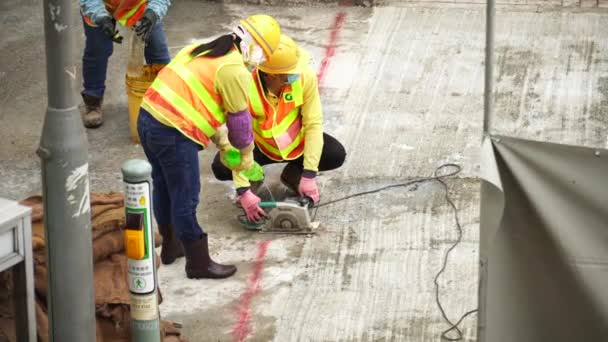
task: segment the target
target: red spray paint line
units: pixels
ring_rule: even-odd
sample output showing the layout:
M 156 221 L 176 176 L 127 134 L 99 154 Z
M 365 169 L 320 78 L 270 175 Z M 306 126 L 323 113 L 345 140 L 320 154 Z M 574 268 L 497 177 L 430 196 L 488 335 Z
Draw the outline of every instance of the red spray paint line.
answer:
M 331 59 L 334 55 L 339 33 L 345 20 L 346 16 L 346 12 L 339 12 L 334 19 L 334 21 L 331 28 L 329 41 L 325 49 L 325 54 L 320 66 L 317 76 L 318 78 L 318 84 L 321 85 L 324 78 Z
M 265 258 L 268 247 L 270 243 L 270 240 L 263 240 L 258 245 L 258 251 L 254 263 L 253 272 L 250 276 L 247 282 L 246 290 L 241 296 L 238 308 L 237 309 L 237 322 L 232 331 L 233 340 L 236 342 L 243 342 L 251 333 L 250 321 L 252 316 L 250 310 L 252 299 L 260 290 L 260 286 Z

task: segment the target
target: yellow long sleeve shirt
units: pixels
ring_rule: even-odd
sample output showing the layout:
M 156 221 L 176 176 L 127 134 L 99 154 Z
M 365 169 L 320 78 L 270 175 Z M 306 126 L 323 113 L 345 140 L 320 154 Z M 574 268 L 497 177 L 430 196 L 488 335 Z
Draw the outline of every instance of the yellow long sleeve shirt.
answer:
M 303 82 L 303 90 L 304 94 L 303 103 L 300 109 L 305 142 L 303 155 L 304 157 L 304 169 L 317 172 L 323 147 L 323 115 L 321 102 L 318 87 L 318 82 L 316 73 L 311 67 L 307 67 L 302 74 Z M 234 184 L 236 188 L 245 187 L 250 185 L 247 179 L 233 171 Z M 279 103 L 281 93 L 276 95 L 267 90 L 265 96 L 269 103 L 276 109 Z

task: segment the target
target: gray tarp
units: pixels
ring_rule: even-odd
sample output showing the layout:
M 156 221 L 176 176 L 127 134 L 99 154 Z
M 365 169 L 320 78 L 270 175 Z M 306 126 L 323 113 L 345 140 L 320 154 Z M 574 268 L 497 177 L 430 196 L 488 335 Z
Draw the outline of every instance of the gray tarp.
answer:
M 524 140 L 508 137 L 497 136 L 484 140 L 482 156 L 484 171 L 481 191 L 480 294 L 479 341 L 494 342 L 537 342 L 578 341 L 591 342 L 608 341 L 608 151 Z

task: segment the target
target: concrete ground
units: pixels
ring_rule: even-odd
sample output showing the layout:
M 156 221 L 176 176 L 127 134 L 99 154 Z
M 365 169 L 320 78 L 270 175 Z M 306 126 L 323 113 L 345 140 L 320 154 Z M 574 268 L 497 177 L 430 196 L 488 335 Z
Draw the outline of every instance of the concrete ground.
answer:
M 318 64 L 323 59 L 333 21 L 339 12 L 347 14 L 322 86 L 326 131 L 340 139 L 349 153 L 342 169 L 322 174 L 319 180 L 324 200 L 430 175 L 444 162 L 458 163 L 464 170 L 448 183 L 463 230 L 463 242 L 453 250 L 446 270 L 439 280 L 441 300 L 450 319 L 454 321 L 477 304 L 477 265 L 479 217 L 478 154 L 481 137 L 483 105 L 484 7 L 457 1 L 437 3 L 384 0 L 379 7 L 263 7 L 190 0 L 175 1 L 164 23 L 172 54 L 188 43 L 228 31 L 240 17 L 256 12 L 274 14 L 286 32 L 311 51 Z M 257 234 L 243 230 L 234 219 L 238 211 L 231 204 L 233 185 L 213 180 L 210 165 L 214 150 L 201 153 L 202 189 L 198 218 L 210 235 L 212 253 L 218 261 L 238 264 L 238 274 L 226 280 L 187 280 L 183 274 L 184 260 L 160 268 L 159 279 L 165 299 L 160 314 L 183 324 L 185 335 L 192 341 L 231 341 L 239 323 L 251 341 L 436 341 L 447 327 L 435 303 L 434 277 L 457 234 L 453 212 L 446 202 L 439 183 L 426 183 L 415 187 L 399 188 L 319 208 L 317 218 L 323 224 L 313 237 Z M 516 1 L 506 1 L 497 15 L 495 132 L 527 138 L 598 147 L 608 146 L 606 130 L 608 95 L 608 14 L 602 9 L 570 9 L 523 6 Z M 42 5 L 37 1 L 4 0 L 0 5 L 0 140 L 0 197 L 18 199 L 40 191 L 39 161 L 34 152 L 38 145 L 46 104 Z M 122 191 L 120 165 L 128 158 L 144 158 L 141 147 L 130 143 L 124 82 L 128 47 L 116 45 L 108 76 L 108 88 L 104 108 L 107 120 L 101 128 L 88 131 L 92 191 Z M 252 283 L 259 243 L 270 241 L 258 282 Z M 285 192 L 277 181 L 281 166 L 268 168 L 269 187 L 277 197 Z M 462 323 L 465 341 L 475 341 L 476 318 L 473 314 Z M 79 27 L 75 58 L 79 60 L 84 36 Z M 246 291 L 253 285 L 258 291 Z

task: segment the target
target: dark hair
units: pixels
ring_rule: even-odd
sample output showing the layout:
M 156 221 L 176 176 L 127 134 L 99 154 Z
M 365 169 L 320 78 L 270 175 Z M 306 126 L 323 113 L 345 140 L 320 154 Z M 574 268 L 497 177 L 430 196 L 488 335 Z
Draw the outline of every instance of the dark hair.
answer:
M 227 34 L 221 36 L 210 42 L 202 44 L 197 47 L 191 52 L 191 56 L 195 57 L 199 55 L 204 52 L 209 51 L 205 56 L 212 57 L 217 57 L 226 55 L 232 48 L 235 43 L 238 45 L 240 38 L 236 37 L 232 34 Z

